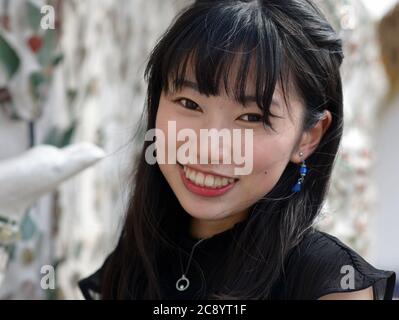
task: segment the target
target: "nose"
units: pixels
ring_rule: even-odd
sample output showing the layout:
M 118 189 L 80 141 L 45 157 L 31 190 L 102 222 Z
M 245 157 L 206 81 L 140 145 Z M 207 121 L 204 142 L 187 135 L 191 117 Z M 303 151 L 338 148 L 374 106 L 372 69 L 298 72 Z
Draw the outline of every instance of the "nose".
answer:
M 214 130 L 213 132 L 211 129 L 210 141 L 211 139 L 210 148 L 209 146 L 210 151 L 210 155 L 211 163 L 216 162 L 216 163 L 231 164 L 232 146 L 232 130 L 225 128 L 218 131 Z
M 199 155 L 200 159 L 199 160 L 201 164 L 231 164 L 232 146 L 233 132 L 231 128 L 229 128 L 223 119 L 217 119 L 212 121 L 208 122 L 207 127 L 200 130 L 199 141 Z

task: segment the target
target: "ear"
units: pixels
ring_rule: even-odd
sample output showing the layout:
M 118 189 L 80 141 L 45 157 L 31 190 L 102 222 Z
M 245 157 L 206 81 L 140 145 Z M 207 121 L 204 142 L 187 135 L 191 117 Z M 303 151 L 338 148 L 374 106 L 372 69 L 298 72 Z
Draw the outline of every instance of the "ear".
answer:
M 300 138 L 291 156 L 291 161 L 298 164 L 310 156 L 315 150 L 319 144 L 323 136 L 331 124 L 332 120 L 332 116 L 329 110 L 324 110 L 324 117 L 317 122 L 313 127 L 302 133 Z M 298 152 L 303 152 L 303 157 L 301 158 Z

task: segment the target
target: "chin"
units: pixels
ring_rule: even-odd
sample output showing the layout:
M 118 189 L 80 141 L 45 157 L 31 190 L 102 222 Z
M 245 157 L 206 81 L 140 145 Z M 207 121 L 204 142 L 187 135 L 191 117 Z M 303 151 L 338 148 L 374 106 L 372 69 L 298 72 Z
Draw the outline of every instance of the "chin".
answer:
M 188 197 L 184 196 L 181 197 L 177 196 L 178 200 L 183 208 L 188 214 L 194 218 L 202 220 L 216 220 L 223 219 L 231 215 L 231 210 L 225 207 L 225 203 L 209 203 L 208 199 L 200 200 L 192 199 L 192 197 Z

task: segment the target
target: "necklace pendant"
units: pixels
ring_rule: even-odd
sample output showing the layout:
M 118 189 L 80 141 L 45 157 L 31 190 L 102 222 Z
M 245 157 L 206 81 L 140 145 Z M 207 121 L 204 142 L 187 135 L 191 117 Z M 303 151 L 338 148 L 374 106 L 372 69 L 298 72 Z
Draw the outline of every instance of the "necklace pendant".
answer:
M 180 291 L 184 291 L 188 288 L 190 283 L 188 278 L 183 274 L 182 277 L 177 280 L 176 285 L 176 289 Z

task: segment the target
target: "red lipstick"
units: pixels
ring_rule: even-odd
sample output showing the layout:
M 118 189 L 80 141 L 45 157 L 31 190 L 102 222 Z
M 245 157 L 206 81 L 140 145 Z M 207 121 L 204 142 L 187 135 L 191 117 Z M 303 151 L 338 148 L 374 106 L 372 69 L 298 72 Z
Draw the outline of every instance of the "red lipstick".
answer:
M 211 188 L 204 186 L 200 186 L 195 184 L 190 180 L 186 177 L 182 166 L 178 165 L 181 178 L 186 188 L 190 191 L 198 195 L 204 196 L 207 197 L 215 197 L 220 196 L 224 194 L 234 187 L 236 182 L 231 183 L 223 187 L 219 188 Z

